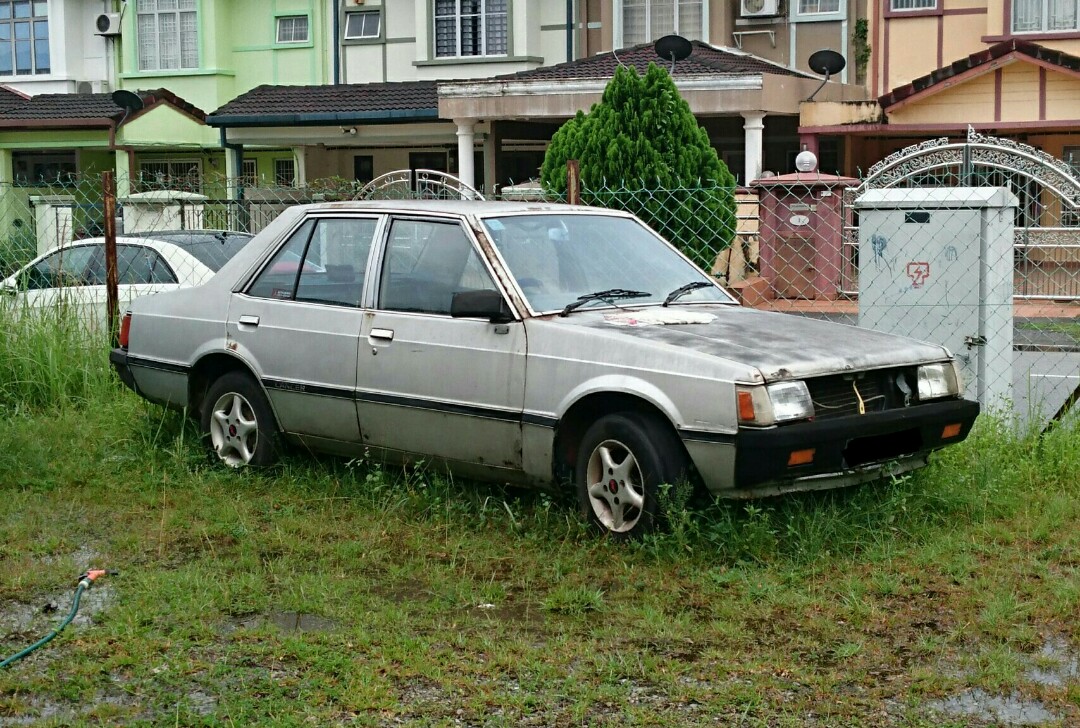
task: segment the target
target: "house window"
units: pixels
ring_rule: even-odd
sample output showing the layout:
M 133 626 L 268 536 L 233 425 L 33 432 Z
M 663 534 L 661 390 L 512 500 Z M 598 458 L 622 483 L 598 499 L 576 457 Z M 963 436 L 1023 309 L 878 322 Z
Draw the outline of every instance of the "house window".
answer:
M 139 169 L 139 177 L 137 186 L 143 191 L 165 189 L 197 192 L 201 191 L 201 163 L 197 160 L 149 160 L 140 162 Z
M 73 182 L 76 176 L 76 156 L 74 152 L 63 153 L 13 152 L 12 157 L 13 172 L 15 183 L 23 185 L 50 184 L 57 184 L 61 185 Z
M 344 38 L 348 40 L 375 39 L 380 36 L 381 16 L 380 11 L 364 11 L 360 12 L 346 12 Z
M 653 41 L 666 35 L 677 34 L 692 40 L 706 40 L 705 29 L 705 3 L 701 0 L 622 0 L 622 46 L 628 46 Z
M 835 13 L 840 12 L 840 0 L 799 0 L 798 10 L 799 14 L 812 14 Z
M 466 57 L 506 55 L 508 48 L 508 23 L 507 0 L 434 0 L 435 53 L 437 57 Z
M 354 157 L 354 179 L 359 182 L 364 183 L 372 181 L 374 177 L 373 155 L 358 155 Z
M 300 43 L 306 43 L 310 40 L 309 31 L 309 20 L 307 15 L 297 15 L 295 16 L 282 16 L 277 18 L 276 39 L 277 44 Z
M 239 184 L 246 187 L 253 187 L 258 185 L 257 159 L 245 159 L 242 160 L 240 177 L 238 181 Z
M 20 75 L 45 74 L 50 72 L 50 60 L 48 14 L 48 4 L 46 0 L 0 0 L 0 75 Z
M 138 64 L 141 71 L 156 70 L 189 69 L 198 67 L 198 32 L 196 0 L 138 0 L 137 7 Z
M 937 8 L 937 0 L 891 0 L 890 9 L 895 12 L 926 10 L 933 10 Z
M 1078 0 L 1013 0 L 1012 11 L 1012 29 L 1013 33 L 1074 31 L 1078 29 Z
M 274 174 L 275 183 L 280 186 L 295 186 L 296 182 L 295 160 L 291 159 L 279 159 L 274 161 Z

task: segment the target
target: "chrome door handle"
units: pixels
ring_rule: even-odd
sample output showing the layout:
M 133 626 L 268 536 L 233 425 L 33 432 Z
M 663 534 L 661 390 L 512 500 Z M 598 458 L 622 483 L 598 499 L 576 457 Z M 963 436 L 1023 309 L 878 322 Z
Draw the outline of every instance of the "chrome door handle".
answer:
M 388 341 L 392 341 L 394 337 L 394 331 L 390 329 L 373 328 L 369 334 L 369 338 L 374 339 L 378 339 Z
M 239 325 L 245 325 L 255 327 L 259 325 L 260 321 L 260 317 L 252 315 L 241 315 L 238 320 Z

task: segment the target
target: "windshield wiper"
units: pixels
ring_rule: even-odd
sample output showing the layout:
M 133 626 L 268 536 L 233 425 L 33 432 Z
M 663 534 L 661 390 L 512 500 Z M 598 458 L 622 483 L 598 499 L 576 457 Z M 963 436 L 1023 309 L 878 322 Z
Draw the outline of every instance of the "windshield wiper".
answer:
M 610 302 L 616 299 L 624 299 L 646 297 L 651 296 L 651 293 L 642 291 L 615 288 L 595 292 L 579 296 L 576 301 L 567 304 L 559 315 L 564 317 L 574 310 L 587 303 L 594 300 L 602 300 L 606 302 Z
M 692 291 L 706 287 L 712 287 L 711 283 L 704 281 L 695 281 L 682 286 L 672 291 L 665 299 L 661 306 L 667 307 L 671 303 L 682 296 Z

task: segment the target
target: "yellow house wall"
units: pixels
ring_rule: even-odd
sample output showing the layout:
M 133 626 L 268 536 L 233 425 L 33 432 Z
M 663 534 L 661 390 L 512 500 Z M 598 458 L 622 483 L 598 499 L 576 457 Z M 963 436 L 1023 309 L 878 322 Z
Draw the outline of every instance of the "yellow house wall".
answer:
M 1062 119 L 1073 120 L 1080 119 L 1080 79 L 1066 74 L 1048 72 L 1046 86 L 1046 119 Z
M 994 72 L 989 72 L 946 91 L 928 97 L 921 101 L 895 110 L 888 115 L 891 124 L 905 124 L 924 123 L 928 124 L 961 123 L 992 121 L 994 114 Z
M 1002 69 L 1001 107 L 1001 121 L 1029 121 L 1038 119 L 1039 78 L 1039 66 L 1026 62 L 1015 62 Z

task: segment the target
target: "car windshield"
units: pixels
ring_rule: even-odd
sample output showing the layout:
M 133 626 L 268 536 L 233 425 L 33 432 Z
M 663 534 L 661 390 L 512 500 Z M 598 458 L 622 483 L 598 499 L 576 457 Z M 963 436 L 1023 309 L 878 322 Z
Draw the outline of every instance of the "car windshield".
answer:
M 609 215 L 576 213 L 572 214 L 532 214 L 484 218 L 485 227 L 533 310 L 539 312 L 561 311 L 580 298 L 592 297 L 583 307 L 611 305 L 612 298 L 596 294 L 611 290 L 628 290 L 648 294 L 618 301 L 620 305 L 661 304 L 673 293 L 693 283 L 702 282 L 709 285 L 688 288 L 673 300 L 672 305 L 699 302 L 733 302 L 732 298 L 635 219 Z

